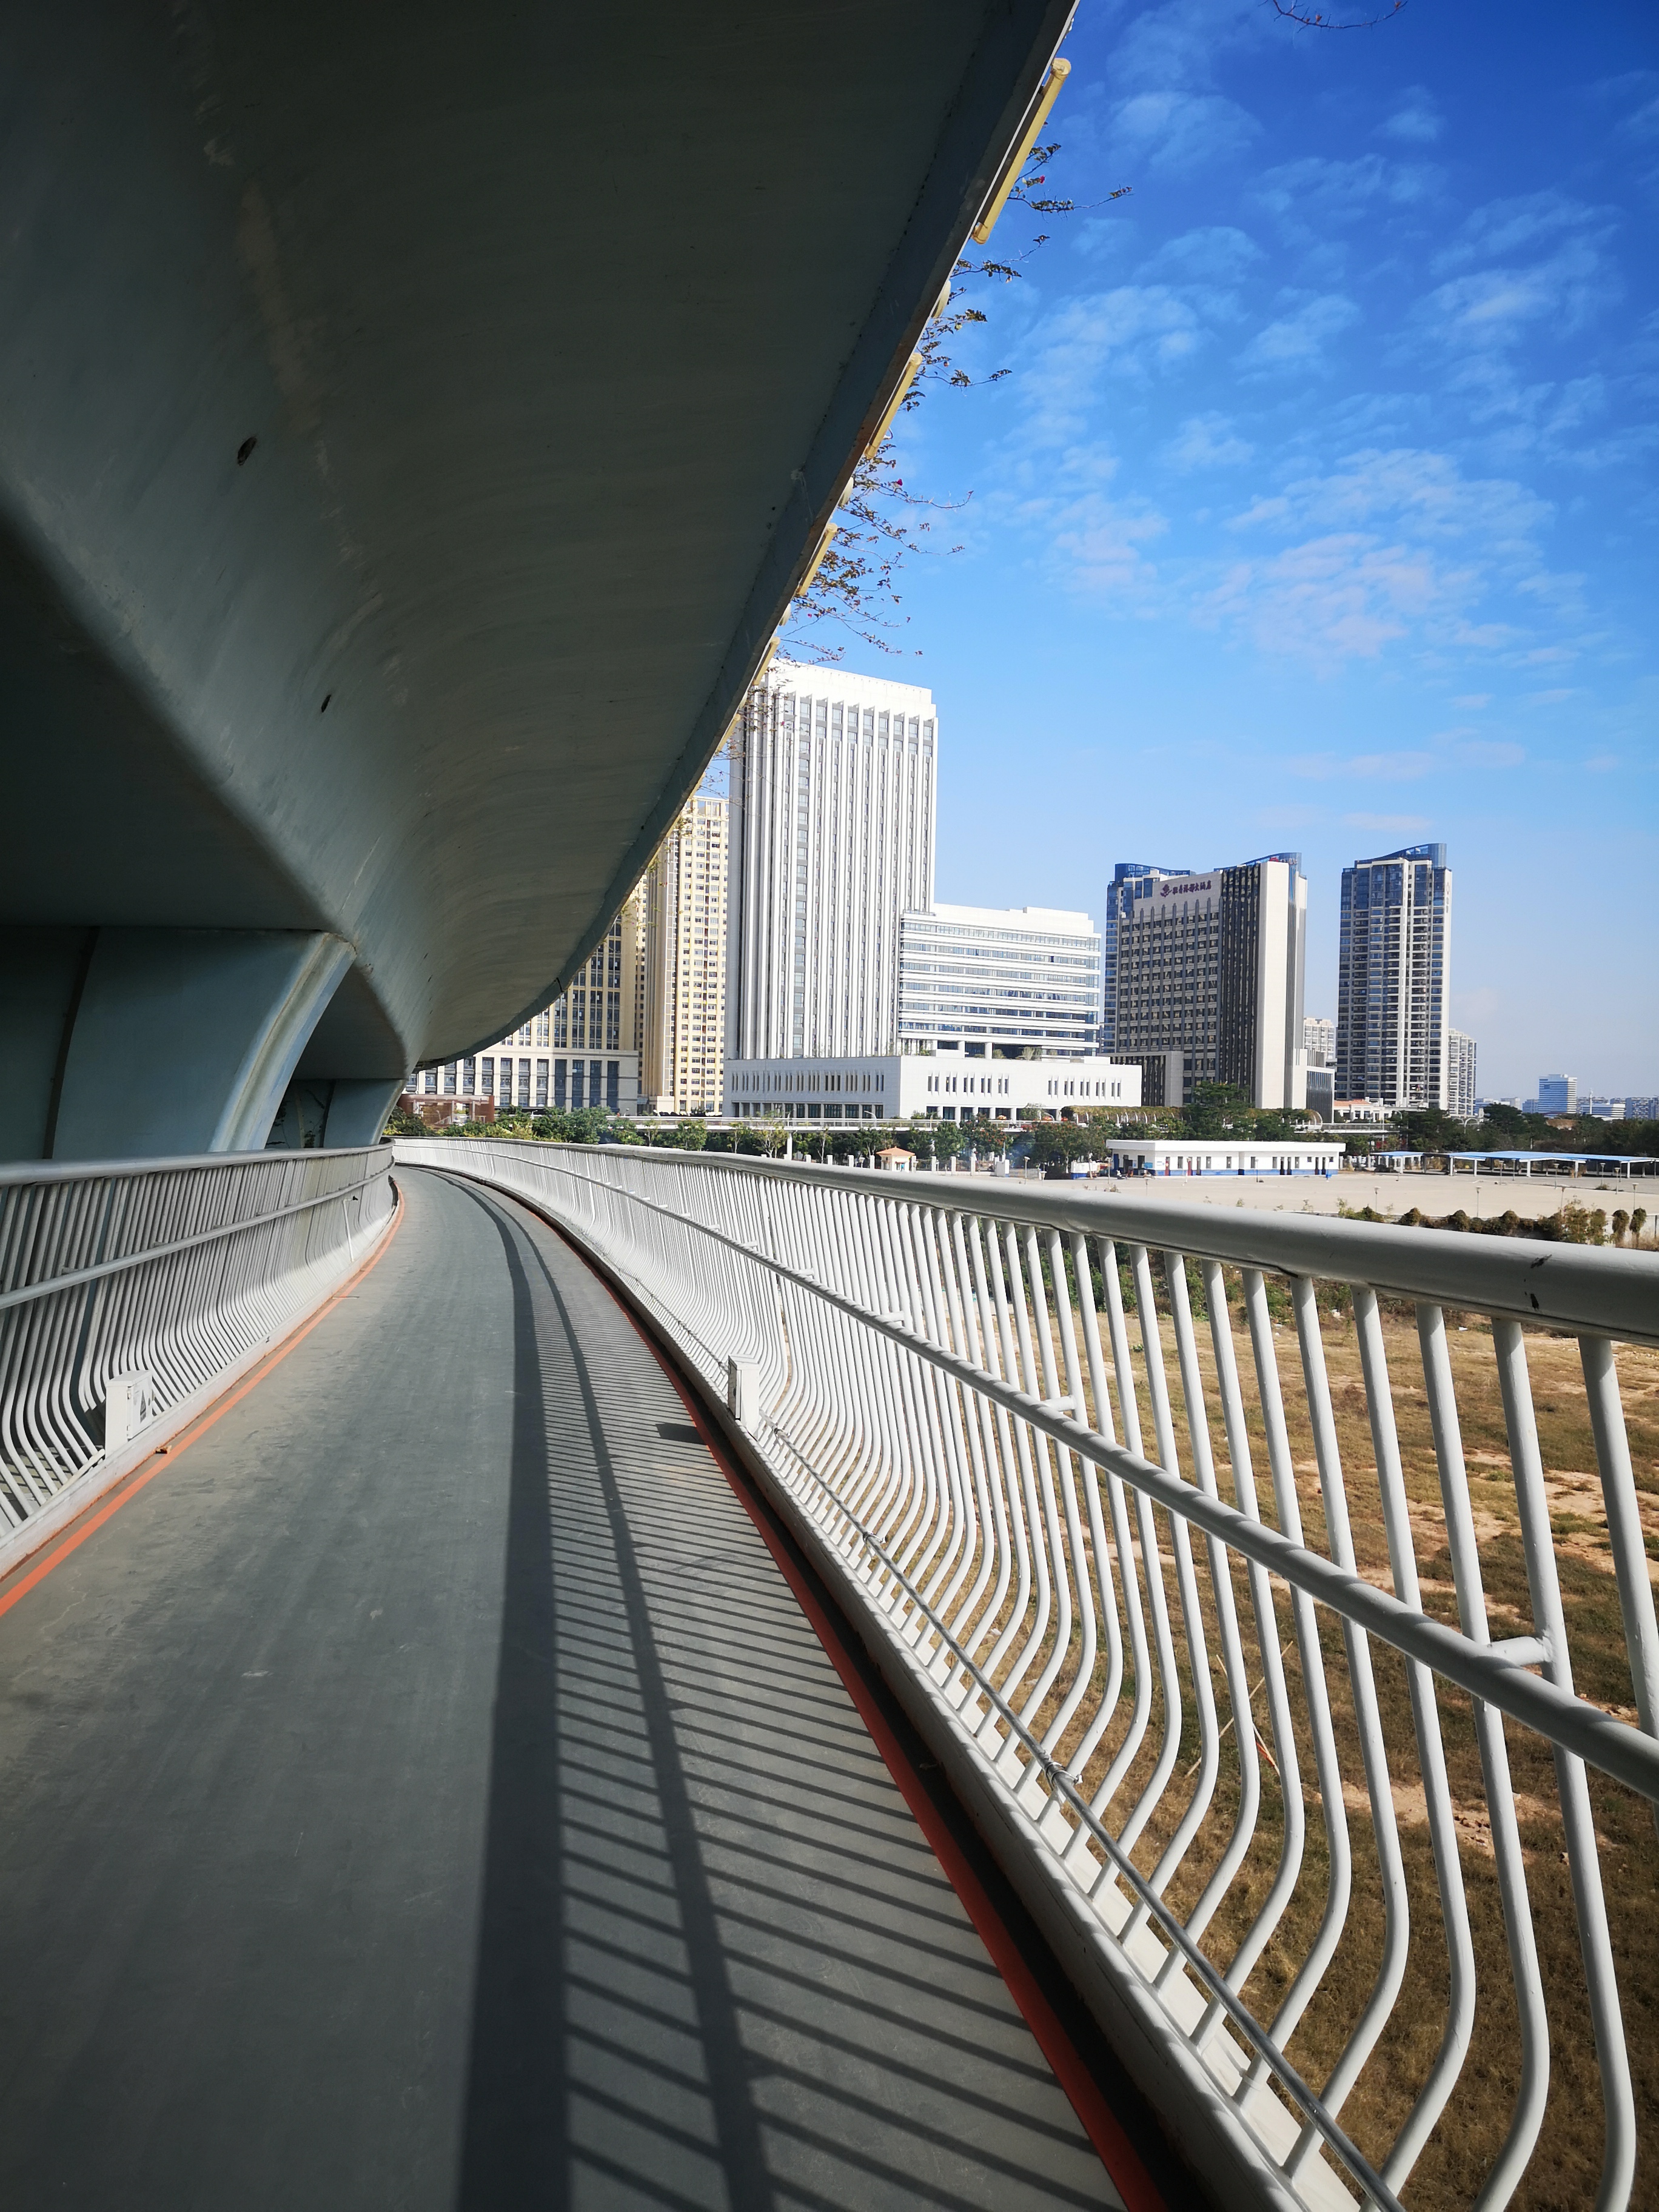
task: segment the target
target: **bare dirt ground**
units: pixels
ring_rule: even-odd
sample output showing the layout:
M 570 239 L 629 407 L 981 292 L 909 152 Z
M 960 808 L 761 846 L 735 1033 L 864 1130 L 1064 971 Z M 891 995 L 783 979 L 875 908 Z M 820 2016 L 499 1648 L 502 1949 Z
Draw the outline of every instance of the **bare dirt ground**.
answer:
M 1659 1212 L 1659 1172 L 1615 1176 L 1473 1176 L 1466 1172 L 1366 1173 L 1346 1170 L 1328 1179 L 1313 1176 L 1168 1176 L 1095 1180 L 1082 1187 L 1113 1198 L 1158 1200 L 1326 1215 L 1370 1207 L 1393 1219 L 1412 1207 L 1437 1218 L 1462 1207 L 1473 1218 L 1491 1219 L 1510 1209 L 1523 1219 L 1544 1218 L 1571 1204 L 1607 1212 L 1644 1205 L 1650 1214 Z
M 1471 2049 L 1455 2090 L 1404 2192 L 1407 2203 L 1435 2210 L 1470 2203 L 1509 2128 L 1521 2075 L 1518 2022 L 1469 1699 L 1442 1684 L 1437 1695 L 1480 1989 Z M 1540 1740 L 1507 1725 L 1511 1776 L 1551 2027 L 1550 2095 L 1540 2142 L 1515 2203 L 1530 2212 L 1565 2212 L 1593 2203 L 1601 2164 L 1602 2109 L 1553 1759 Z M 1404 1863 L 1411 1932 L 1403 1992 L 1342 2116 L 1367 2154 L 1383 2156 L 1434 2063 L 1448 2018 L 1448 1957 L 1406 1668 L 1395 1653 L 1374 1643 L 1372 1654 Z M 1578 1693 L 1633 1722 L 1633 1693 L 1576 1341 L 1530 1334 L 1527 1349 Z M 1651 1808 L 1595 1771 L 1589 1779 L 1644 2146 L 1633 2203 L 1659 2206 L 1659 1853 Z M 1340 1950 L 1289 2045 L 1290 2055 L 1316 2084 L 1324 2081 L 1366 2005 L 1384 1954 L 1383 1896 L 1340 1626 L 1324 1618 L 1317 1630 L 1340 1755 L 1343 1820 L 1353 1856 L 1353 1893 Z M 1449 1315 L 1450 1348 L 1492 1629 L 1498 1637 L 1529 1632 L 1533 1618 L 1490 1328 L 1474 1316 Z M 1307 1842 L 1291 1903 L 1243 1991 L 1260 2018 L 1271 2021 L 1316 1940 L 1328 1893 L 1329 1854 L 1294 1620 L 1281 1591 L 1277 1621 L 1291 1707 Z M 1455 1599 L 1415 1325 L 1405 1310 L 1385 1319 L 1391 1391 L 1425 1607 L 1455 1624 Z M 1367 1407 L 1348 1293 L 1321 1290 L 1322 1333 L 1360 1572 L 1392 1589 Z M 1264 1788 L 1259 1826 L 1204 1942 L 1224 1966 L 1272 1889 L 1284 1844 L 1285 1817 L 1246 1580 L 1234 1572 L 1234 1600 L 1245 1634 Z M 1650 1557 L 1659 1554 L 1659 1351 L 1625 1346 L 1616 1355 Z M 1200 1751 L 1166 1523 L 1160 1516 L 1165 1588 L 1185 1684 L 1180 1764 L 1133 1856 L 1150 1874 L 1190 1802 Z M 1305 1541 L 1328 1549 L 1322 1492 L 1302 1391 L 1297 1339 L 1286 1310 L 1275 1335 Z M 1171 1902 L 1190 1910 L 1223 1854 L 1239 1801 L 1240 1765 L 1230 1731 L 1211 1808 L 1170 1887 Z M 1266 1516 L 1276 1517 L 1247 1337 L 1234 1314 L 1257 1484 Z M 1160 1686 L 1146 1739 L 1108 1817 L 1121 1824 L 1151 1778 L 1164 1730 Z M 1223 1496 L 1233 1492 L 1207 1326 L 1199 1328 L 1207 1417 Z M 1202 1544 L 1194 1546 L 1218 1717 L 1232 1715 L 1215 1642 L 1214 1587 Z M 1159 1319 L 1184 1472 L 1188 1451 L 1170 1322 Z M 1087 1772 L 1097 1783 L 1127 1730 L 1130 1685 Z M 1074 1673 L 1064 1667 L 1043 1711 L 1056 1714 Z M 1086 1698 L 1060 1753 L 1081 1735 L 1093 1703 Z M 1142 1382 L 1142 1428 L 1153 1433 Z

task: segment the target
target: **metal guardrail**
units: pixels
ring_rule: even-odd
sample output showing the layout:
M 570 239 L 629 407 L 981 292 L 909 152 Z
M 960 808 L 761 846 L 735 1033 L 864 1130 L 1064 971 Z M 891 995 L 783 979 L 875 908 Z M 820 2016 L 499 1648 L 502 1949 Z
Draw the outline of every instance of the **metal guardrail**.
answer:
M 1659 1635 L 1611 1340 L 1659 1344 L 1659 1263 L 1644 1255 L 1037 1188 L 637 1150 L 449 1140 L 398 1144 L 398 1157 L 519 1191 L 567 1226 L 634 1288 L 722 1397 L 731 1376 L 760 1456 L 820 1536 L 856 1601 L 877 1609 L 954 1717 L 1052 1875 L 1087 1899 L 1098 1939 L 1194 2082 L 1230 2107 L 1228 2141 L 1262 2201 L 1394 2207 L 1478 2046 L 1478 1972 L 1458 1831 L 1473 1810 L 1447 1768 L 1453 1685 L 1474 1739 L 1521 2050 L 1512 2113 L 1474 2198 L 1484 2212 L 1507 2203 L 1527 2172 L 1546 2110 L 1551 2034 L 1504 1717 L 1549 1745 L 1606 2116 L 1598 2206 L 1628 2203 L 1637 2154 L 1636 2111 L 1585 1763 L 1659 1802 Z M 1577 1696 L 1527 1360 L 1526 1322 L 1577 1336 L 1639 1727 Z M 1448 1335 L 1447 1309 L 1490 1316 L 1533 1620 L 1529 1634 L 1493 1638 Z M 1426 1612 L 1389 1364 L 1383 1300 L 1413 1310 L 1458 1625 Z M 1429 2000 L 1444 2013 L 1438 2051 L 1403 2094 L 1368 2160 L 1341 2118 L 1400 2010 Z M 1445 1945 L 1445 1996 L 1425 2000 L 1421 1964 L 1408 1972 L 1412 1905 L 1395 1795 L 1420 1790 Z M 1370 1463 L 1344 1471 L 1318 1299 L 1329 1284 L 1349 1288 Z M 1370 1985 L 1310 2083 L 1285 2052 L 1310 2008 L 1358 1972 Z M 1365 1577 L 1355 1559 L 1358 1503 L 1385 1531 L 1391 1589 Z M 1274 2008 L 1266 2018 L 1243 1995 L 1273 1950 L 1284 1956 Z M 1396 1689 L 1391 1735 L 1378 1682 L 1384 1660 Z M 1304 1537 L 1304 1510 L 1322 1514 L 1326 1550 Z M 1237 1905 L 1249 1862 L 1257 1874 L 1249 1916 Z M 1370 1837 L 1360 1864 L 1348 1814 Z M 1292 1423 L 1313 1459 L 1292 1461 Z
M 0 1169 L 0 1563 L 78 1503 L 91 1478 L 143 1455 L 325 1297 L 364 1255 L 393 1211 L 388 1147 L 367 1148 Z

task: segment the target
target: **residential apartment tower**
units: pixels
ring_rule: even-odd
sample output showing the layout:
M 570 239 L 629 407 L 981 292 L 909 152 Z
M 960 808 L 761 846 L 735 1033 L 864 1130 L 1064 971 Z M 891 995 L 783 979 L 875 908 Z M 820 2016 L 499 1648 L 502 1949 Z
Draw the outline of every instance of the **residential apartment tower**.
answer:
M 1340 933 L 1335 1096 L 1339 1101 L 1370 1099 L 1390 1109 L 1449 1106 L 1449 963 L 1452 883 L 1444 844 L 1424 844 L 1355 863 L 1343 871 Z

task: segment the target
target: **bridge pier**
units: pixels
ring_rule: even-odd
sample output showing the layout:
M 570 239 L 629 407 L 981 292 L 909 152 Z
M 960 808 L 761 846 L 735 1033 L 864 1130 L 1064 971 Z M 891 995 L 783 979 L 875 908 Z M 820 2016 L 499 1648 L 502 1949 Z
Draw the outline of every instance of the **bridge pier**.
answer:
M 74 1160 L 253 1151 L 263 1146 L 304 1047 L 352 960 L 349 945 L 325 932 L 109 927 L 87 929 L 22 928 L 0 932 L 0 1054 L 9 1068 L 0 1158 Z

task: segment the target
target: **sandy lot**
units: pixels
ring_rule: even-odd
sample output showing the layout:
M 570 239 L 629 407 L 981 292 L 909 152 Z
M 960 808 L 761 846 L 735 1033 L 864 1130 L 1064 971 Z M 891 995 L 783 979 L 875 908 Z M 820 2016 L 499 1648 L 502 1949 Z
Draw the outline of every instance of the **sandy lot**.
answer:
M 1473 1218 L 1491 1218 L 1511 1209 L 1525 1219 L 1553 1214 L 1566 1203 L 1612 1211 L 1645 1205 L 1650 1216 L 1659 1212 L 1659 1174 L 1638 1174 L 1627 1184 L 1624 1177 L 1498 1176 L 1436 1173 L 1365 1173 L 1344 1170 L 1334 1177 L 1231 1176 L 1162 1176 L 1091 1183 L 1118 1196 L 1334 1215 L 1343 1206 L 1355 1211 L 1369 1206 L 1393 1218 L 1414 1206 L 1426 1216 L 1440 1217 L 1461 1207 Z

